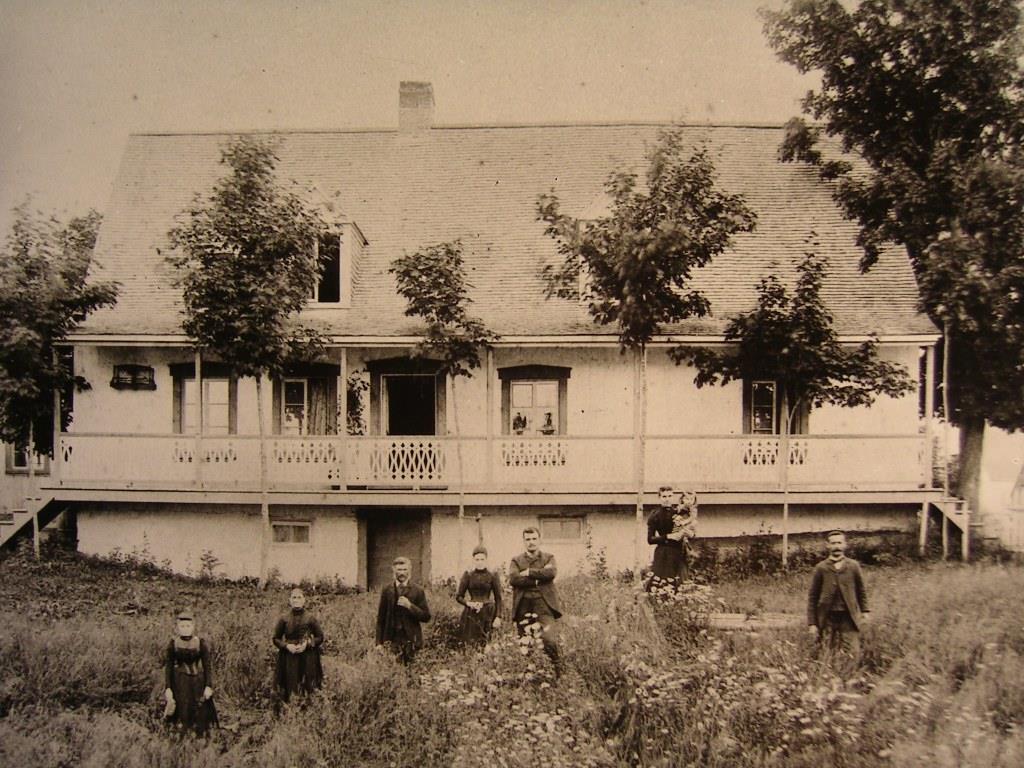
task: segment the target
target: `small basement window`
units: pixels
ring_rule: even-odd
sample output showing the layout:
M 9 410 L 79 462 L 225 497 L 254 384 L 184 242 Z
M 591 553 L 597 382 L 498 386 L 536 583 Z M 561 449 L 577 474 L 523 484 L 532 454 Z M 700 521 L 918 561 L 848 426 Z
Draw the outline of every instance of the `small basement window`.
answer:
M 542 541 L 546 540 L 563 541 L 577 541 L 583 539 L 583 517 L 549 517 L 540 519 L 540 528 Z
M 273 543 L 278 544 L 310 544 L 311 523 L 305 522 L 283 522 L 281 523 L 272 523 Z

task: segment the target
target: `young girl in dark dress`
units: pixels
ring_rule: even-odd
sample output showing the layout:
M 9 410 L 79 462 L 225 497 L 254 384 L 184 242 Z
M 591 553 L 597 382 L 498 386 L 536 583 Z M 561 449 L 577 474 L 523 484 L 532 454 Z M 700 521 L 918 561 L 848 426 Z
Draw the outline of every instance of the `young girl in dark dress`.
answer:
M 500 614 L 502 602 L 500 575 L 487 569 L 488 551 L 482 546 L 477 546 L 473 551 L 474 567 L 462 575 L 456 596 L 456 601 L 465 606 L 461 617 L 459 635 L 462 642 L 468 647 L 481 648 L 489 640 L 492 628 L 500 625 Z
M 289 598 L 290 612 L 277 621 L 272 641 L 279 650 L 276 668 L 276 684 L 281 700 L 287 703 L 293 694 L 309 693 L 321 687 L 323 678 L 320 651 L 324 636 L 317 619 L 305 610 L 306 599 L 302 590 L 297 588 L 291 591 Z
M 209 644 L 195 634 L 195 619 L 192 610 L 182 610 L 177 614 L 175 635 L 168 645 L 165 657 L 165 718 L 184 729 L 190 729 L 198 735 L 205 735 L 217 719 L 213 703 L 212 676 Z

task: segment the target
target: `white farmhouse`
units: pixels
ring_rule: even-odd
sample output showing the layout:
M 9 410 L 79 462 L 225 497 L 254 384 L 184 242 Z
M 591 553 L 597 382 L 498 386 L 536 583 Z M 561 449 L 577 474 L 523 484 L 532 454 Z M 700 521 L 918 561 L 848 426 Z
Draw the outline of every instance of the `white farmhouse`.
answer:
M 277 176 L 313 186 L 336 207 L 329 266 L 305 313 L 331 340 L 328 357 L 268 383 L 265 416 L 271 526 L 268 564 L 288 580 L 329 577 L 372 588 L 387 577 L 393 555 L 411 556 L 419 579 L 438 579 L 461 572 L 480 531 L 498 565 L 520 550 L 522 527 L 536 524 L 565 572 L 579 566 L 588 545 L 605 550 L 610 569 L 632 567 L 636 532 L 635 500 L 643 447 L 643 492 L 651 505 L 661 484 L 698 492 L 703 537 L 782 532 L 783 468 L 790 482 L 788 532 L 917 530 L 920 513 L 942 495 L 932 484 L 931 441 L 919 415 L 930 410 L 936 328 L 916 308 L 916 287 L 906 254 L 890 248 L 868 274 L 859 273 L 855 226 L 842 218 L 815 169 L 777 161 L 780 127 L 685 126 L 685 139 L 709 147 L 725 191 L 743 195 L 759 223 L 696 277 L 712 304 L 713 315 L 666 328 L 648 349 L 649 402 L 645 442 L 634 406 L 638 361 L 618 348 L 614 327 L 596 326 L 578 301 L 545 298 L 540 269 L 558 256 L 534 210 L 538 194 L 554 190 L 568 213 L 583 218 L 605 209 L 603 186 L 610 170 L 632 167 L 642 177 L 659 124 L 435 127 L 430 85 L 409 83 L 401 89 L 399 130 L 281 132 Z M 198 360 L 181 329 L 181 298 L 165 259 L 174 218 L 227 171 L 218 161 L 230 134 L 134 134 L 128 144 L 97 243 L 98 276 L 122 283 L 117 306 L 92 315 L 73 337 L 75 368 L 93 387 L 75 396 L 73 425 L 63 434 L 42 493 L 55 505 L 76 511 L 79 549 L 98 554 L 143 549 L 181 571 L 198 569 L 203 553 L 213 553 L 229 577 L 256 576 L 260 568 L 261 523 L 255 381 L 235 378 L 215 360 Z M 754 381 L 696 389 L 693 370 L 675 366 L 664 352 L 674 343 L 720 344 L 728 317 L 753 306 L 756 282 L 774 268 L 791 275 L 813 230 L 831 263 L 824 294 L 843 342 L 855 343 L 877 333 L 883 357 L 901 363 L 920 379 L 919 393 L 857 409 L 822 408 L 805 415 L 784 457 L 780 451 L 776 382 Z M 476 375 L 452 388 L 429 361 L 409 357 L 422 326 L 406 316 L 388 267 L 401 254 L 457 237 L 463 241 L 474 312 L 501 337 Z M 464 465 L 461 489 L 457 472 L 452 403 L 457 396 Z M 461 526 L 457 514 L 460 488 L 468 511 Z

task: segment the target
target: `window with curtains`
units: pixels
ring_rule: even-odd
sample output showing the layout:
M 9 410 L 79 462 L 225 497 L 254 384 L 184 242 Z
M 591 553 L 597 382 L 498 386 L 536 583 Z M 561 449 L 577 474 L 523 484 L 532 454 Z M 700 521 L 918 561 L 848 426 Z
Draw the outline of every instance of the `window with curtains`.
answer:
M 320 435 L 337 434 L 338 416 L 338 366 L 330 364 L 311 364 L 290 369 L 283 378 L 275 380 L 273 384 L 273 433 L 283 435 Z

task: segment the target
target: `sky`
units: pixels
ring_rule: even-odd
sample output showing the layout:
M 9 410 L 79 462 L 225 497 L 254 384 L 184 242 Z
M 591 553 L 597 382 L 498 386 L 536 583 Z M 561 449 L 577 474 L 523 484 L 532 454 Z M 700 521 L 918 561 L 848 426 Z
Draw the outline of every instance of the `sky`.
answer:
M 799 112 L 799 98 L 815 83 L 776 59 L 762 33 L 757 7 L 777 7 L 782 0 L 475 0 L 287 2 L 275 0 L 0 0 L 0 224 L 6 232 L 12 208 L 30 195 L 35 207 L 64 217 L 106 205 L 128 135 L 132 133 L 263 129 L 396 128 L 400 80 L 431 81 L 435 92 L 435 125 L 678 120 L 705 123 L 781 123 Z

